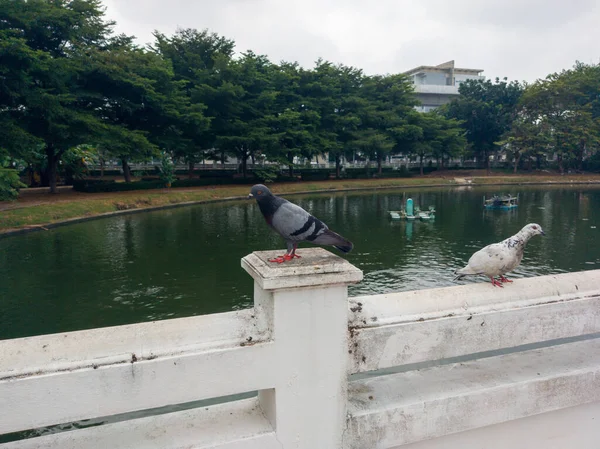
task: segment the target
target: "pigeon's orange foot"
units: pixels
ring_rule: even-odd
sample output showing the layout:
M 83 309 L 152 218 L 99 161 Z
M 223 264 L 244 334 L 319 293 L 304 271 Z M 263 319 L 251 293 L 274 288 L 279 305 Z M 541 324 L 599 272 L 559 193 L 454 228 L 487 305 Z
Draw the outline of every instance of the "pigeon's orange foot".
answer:
M 489 279 L 491 279 L 492 285 L 500 287 L 503 287 L 502 283 L 501 283 L 494 278 L 492 277 Z
M 509 282 L 507 283 L 511 283 L 514 281 L 510 280 L 502 275 L 500 277 L 500 281 L 504 283 Z
M 274 263 L 284 263 L 285 261 L 289 261 L 295 258 L 301 258 L 301 256 L 294 254 L 284 254 L 286 255 L 276 257 L 275 259 L 270 259 L 267 261 Z

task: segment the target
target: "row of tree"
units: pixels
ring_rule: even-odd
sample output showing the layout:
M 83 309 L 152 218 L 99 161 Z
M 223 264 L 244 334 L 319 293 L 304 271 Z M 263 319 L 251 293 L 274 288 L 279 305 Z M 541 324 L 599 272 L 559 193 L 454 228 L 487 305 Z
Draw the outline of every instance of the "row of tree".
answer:
M 310 70 L 289 62 L 274 63 L 250 51 L 235 55 L 233 41 L 217 34 L 192 29 L 178 30 L 172 37 L 156 31 L 154 42 L 145 49 L 134 44 L 134 37 L 113 34 L 114 23 L 106 20 L 100 0 L 0 0 L 0 166 L 16 161 L 42 173 L 42 182 L 55 192 L 59 164 L 89 156 L 101 161 L 109 159 L 120 160 L 126 181 L 131 181 L 130 164 L 161 155 L 188 163 L 191 174 L 195 164 L 206 158 L 225 160 L 226 155 L 237 158 L 245 177 L 248 161 L 267 160 L 287 165 L 292 173 L 294 160 L 326 154 L 336 163 L 338 177 L 343 156 L 357 154 L 364 160 L 377 162 L 379 171 L 388 155 L 400 153 L 421 161 L 434 157 L 442 169 L 449 158 L 472 154 L 488 169 L 490 157 L 504 150 L 517 166 L 521 161 L 557 153 L 560 167 L 583 160 L 598 148 L 600 66 L 583 64 L 530 85 L 503 80 L 467 81 L 460 86 L 460 98 L 431 113 L 418 113 L 412 85 L 405 75 L 366 76 L 360 69 L 319 60 Z
M 418 114 L 414 109 L 416 102 L 410 81 L 403 75 L 367 76 L 359 69 L 319 60 L 311 70 L 290 62 L 272 63 L 268 58 L 249 51 L 235 56 L 233 41 L 210 32 L 185 29 L 168 36 L 156 31 L 154 43 L 146 49 L 136 46 L 132 37 L 112 34 L 113 23 L 106 20 L 99 0 L 14 0 L 0 2 L 0 141 L 0 147 L 29 166 L 42 168 L 43 180 L 55 192 L 59 163 L 84 144 L 89 144 L 102 159 L 120 159 L 126 181 L 131 179 L 129 162 L 146 160 L 162 152 L 188 163 L 191 170 L 202 159 L 236 157 L 245 176 L 248 161 L 263 158 L 288 165 L 291 173 L 295 158 L 326 154 L 337 163 L 338 177 L 343 154 L 356 153 L 380 165 L 391 152 L 411 153 L 420 157 L 433 153 L 442 160 L 461 151 L 465 142 L 459 122 L 437 114 Z
M 471 152 L 489 167 L 490 156 L 504 154 L 514 163 L 514 173 L 525 160 L 530 170 L 534 161 L 539 169 L 543 160 L 555 158 L 561 174 L 568 168 L 584 170 L 584 159 L 598 158 L 600 146 L 600 64 L 589 65 L 578 62 L 572 69 L 553 74 L 532 84 L 502 81 L 467 81 L 460 86 L 460 97 L 442 108 L 439 112 L 460 121 L 465 130 Z

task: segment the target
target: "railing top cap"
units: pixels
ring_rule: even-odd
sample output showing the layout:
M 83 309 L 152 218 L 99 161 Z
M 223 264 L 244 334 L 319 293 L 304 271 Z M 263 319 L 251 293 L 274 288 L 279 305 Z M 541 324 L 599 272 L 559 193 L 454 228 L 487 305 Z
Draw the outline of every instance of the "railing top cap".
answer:
M 322 248 L 297 249 L 296 253 L 302 257 L 280 264 L 267 261 L 283 254 L 281 250 L 254 252 L 244 257 L 241 262 L 242 266 L 264 290 L 284 289 L 302 287 L 310 287 L 339 284 L 351 284 L 359 282 L 363 277 L 363 272 L 344 259 Z

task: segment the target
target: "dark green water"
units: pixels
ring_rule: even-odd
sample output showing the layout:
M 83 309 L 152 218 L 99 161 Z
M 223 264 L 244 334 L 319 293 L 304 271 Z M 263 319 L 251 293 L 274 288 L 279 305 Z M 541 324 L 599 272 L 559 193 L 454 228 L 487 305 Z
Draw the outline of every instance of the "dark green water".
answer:
M 268 229 L 254 202 L 242 202 L 206 205 L 105 219 L 0 240 L 0 339 L 10 338 L 234 310 L 252 305 L 252 280 L 240 267 L 240 258 L 255 250 L 285 248 L 282 240 Z M 538 222 L 549 236 L 534 238 L 527 247 L 524 260 L 512 277 L 520 277 L 600 268 L 600 224 L 600 188 L 532 188 L 514 187 L 499 189 L 469 189 L 405 190 L 419 206 L 436 205 L 437 215 L 435 222 L 391 222 L 386 211 L 401 208 L 403 191 L 289 197 L 355 243 L 355 250 L 346 258 L 365 272 L 364 282 L 350 288 L 350 295 L 377 293 L 454 285 L 452 272 L 463 265 L 474 251 L 487 244 L 504 239 L 529 222 Z M 520 195 L 520 207 L 512 211 L 483 211 L 482 195 L 502 191 Z M 484 277 L 460 282 L 485 282 Z

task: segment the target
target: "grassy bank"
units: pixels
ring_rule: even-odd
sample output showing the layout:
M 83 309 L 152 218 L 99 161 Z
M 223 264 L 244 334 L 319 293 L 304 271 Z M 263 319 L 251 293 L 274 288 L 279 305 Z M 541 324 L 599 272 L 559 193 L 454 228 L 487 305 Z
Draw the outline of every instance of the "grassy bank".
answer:
M 0 233 L 31 227 L 37 227 L 80 217 L 91 217 L 119 211 L 160 207 L 183 203 L 212 201 L 229 198 L 246 196 L 250 186 L 220 186 L 218 187 L 206 187 L 89 194 L 68 190 L 53 196 L 44 192 L 32 193 L 24 193 L 18 201 L 13 203 L 0 203 Z M 275 184 L 271 188 L 279 194 L 320 191 L 340 191 L 356 189 L 368 189 L 431 186 L 457 186 L 465 183 L 465 179 L 448 175 L 401 179 L 339 180 L 298 183 Z M 528 176 L 485 176 L 469 178 L 474 185 L 545 183 L 549 184 L 579 182 L 600 183 L 600 175 L 548 176 Z

